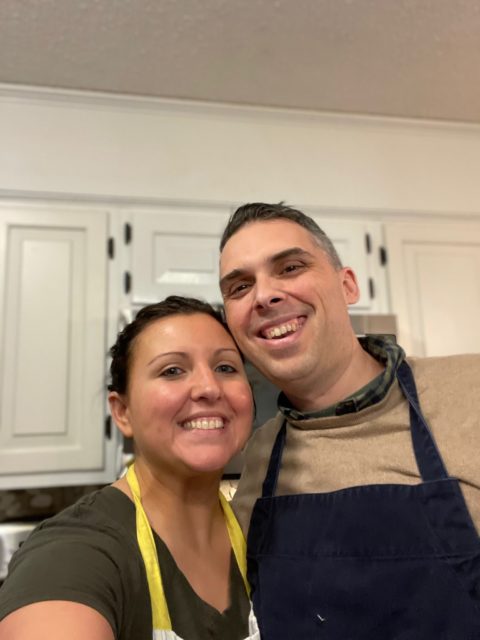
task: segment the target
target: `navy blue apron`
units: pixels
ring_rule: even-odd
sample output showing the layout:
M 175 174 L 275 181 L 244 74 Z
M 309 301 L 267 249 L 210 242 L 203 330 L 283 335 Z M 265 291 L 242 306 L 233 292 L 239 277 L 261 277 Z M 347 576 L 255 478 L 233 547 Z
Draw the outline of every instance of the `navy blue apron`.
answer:
M 397 372 L 397 379 L 410 406 L 410 418 L 413 446 L 422 482 L 415 485 L 388 484 L 357 486 L 328 493 L 274 496 L 286 434 L 285 422 L 275 441 L 261 497 L 255 503 L 248 538 L 248 577 L 252 590 L 254 607 L 263 640 L 480 640 L 480 540 L 470 516 L 457 480 L 449 477 L 420 408 L 412 371 L 404 361 Z

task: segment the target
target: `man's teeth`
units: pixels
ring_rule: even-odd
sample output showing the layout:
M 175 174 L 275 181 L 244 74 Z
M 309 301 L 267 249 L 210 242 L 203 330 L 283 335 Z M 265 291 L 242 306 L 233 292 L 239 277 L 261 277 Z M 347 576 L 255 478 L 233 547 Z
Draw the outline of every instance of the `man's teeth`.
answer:
M 263 332 L 264 337 L 268 339 L 272 339 L 284 336 L 288 333 L 293 333 L 297 331 L 299 327 L 299 324 L 297 320 L 293 320 L 293 321 L 280 325 L 271 328 Z
M 182 424 L 183 428 L 193 430 L 193 429 L 210 430 L 219 429 L 223 428 L 224 424 L 223 419 L 219 418 L 200 418 L 186 421 Z

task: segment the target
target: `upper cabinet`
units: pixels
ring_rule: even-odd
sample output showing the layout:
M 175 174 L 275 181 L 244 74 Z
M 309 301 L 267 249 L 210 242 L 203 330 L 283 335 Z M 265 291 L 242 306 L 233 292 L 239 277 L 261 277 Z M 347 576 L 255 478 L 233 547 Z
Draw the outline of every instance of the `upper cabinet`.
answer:
M 360 300 L 350 308 L 350 313 L 386 313 L 390 311 L 389 307 L 385 263 L 385 254 L 383 244 L 382 226 L 380 222 L 339 219 L 335 220 L 312 215 L 315 220 L 332 241 L 343 265 L 351 267 L 356 275 L 360 291 Z
M 387 222 L 385 226 L 389 260 L 389 274 L 392 310 L 398 317 L 398 339 L 409 355 L 432 356 L 472 352 L 480 352 L 480 334 L 478 328 L 480 313 L 480 223 L 432 221 L 428 223 L 400 222 Z
M 103 211 L 77 211 L 71 208 L 61 207 L 4 205 L 0 210 L 0 296 L 2 312 L 0 316 L 0 488 L 11 488 L 110 481 L 113 474 L 108 458 L 105 431 L 105 388 L 107 320 L 107 261 L 108 217 Z
M 228 210 L 223 213 L 207 211 L 200 208 L 165 207 L 150 211 L 140 211 L 131 213 L 132 239 L 131 291 L 132 301 L 136 304 L 154 302 L 172 294 L 202 298 L 214 303 L 221 303 L 221 297 L 218 284 L 219 278 L 219 241 L 229 215 Z
M 129 217 L 132 230 L 131 297 L 135 305 L 156 301 L 170 294 L 180 294 L 202 298 L 214 303 L 222 302 L 219 287 L 219 245 L 221 236 L 229 216 L 229 211 L 209 211 L 201 207 L 158 207 L 153 211 L 133 211 Z M 380 223 L 339 219 L 334 220 L 317 216 L 313 216 L 320 226 L 332 240 L 344 265 L 352 267 L 356 273 L 361 293 L 360 301 L 350 309 L 354 313 L 385 313 L 389 312 L 385 270 L 382 261 L 382 231 Z

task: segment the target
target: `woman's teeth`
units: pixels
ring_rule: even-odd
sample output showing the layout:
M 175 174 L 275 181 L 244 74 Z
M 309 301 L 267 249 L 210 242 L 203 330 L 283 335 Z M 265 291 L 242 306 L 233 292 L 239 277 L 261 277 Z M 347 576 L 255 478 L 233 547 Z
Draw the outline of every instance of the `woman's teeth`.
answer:
M 200 418 L 186 421 L 182 425 L 183 428 L 192 430 L 195 429 L 208 430 L 219 429 L 223 428 L 224 424 L 223 419 L 219 418 Z
M 263 332 L 263 336 L 268 339 L 274 339 L 280 337 L 282 337 L 287 334 L 296 332 L 299 328 L 299 324 L 297 320 L 293 320 L 293 321 L 270 328 Z

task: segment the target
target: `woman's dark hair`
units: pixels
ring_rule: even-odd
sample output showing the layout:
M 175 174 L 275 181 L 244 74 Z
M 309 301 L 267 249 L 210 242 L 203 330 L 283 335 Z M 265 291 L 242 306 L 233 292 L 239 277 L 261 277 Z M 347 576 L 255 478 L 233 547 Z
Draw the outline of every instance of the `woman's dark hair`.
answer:
M 210 316 L 220 323 L 230 335 L 230 331 L 223 320 L 221 311 L 216 309 L 209 304 L 198 299 L 179 296 L 169 296 L 163 301 L 145 306 L 139 311 L 134 320 L 125 327 L 118 335 L 115 344 L 108 350 L 111 357 L 110 373 L 111 382 L 108 386 L 108 390 L 124 394 L 127 389 L 131 357 L 136 338 L 146 327 L 157 320 L 174 315 L 182 315 L 205 314 Z

